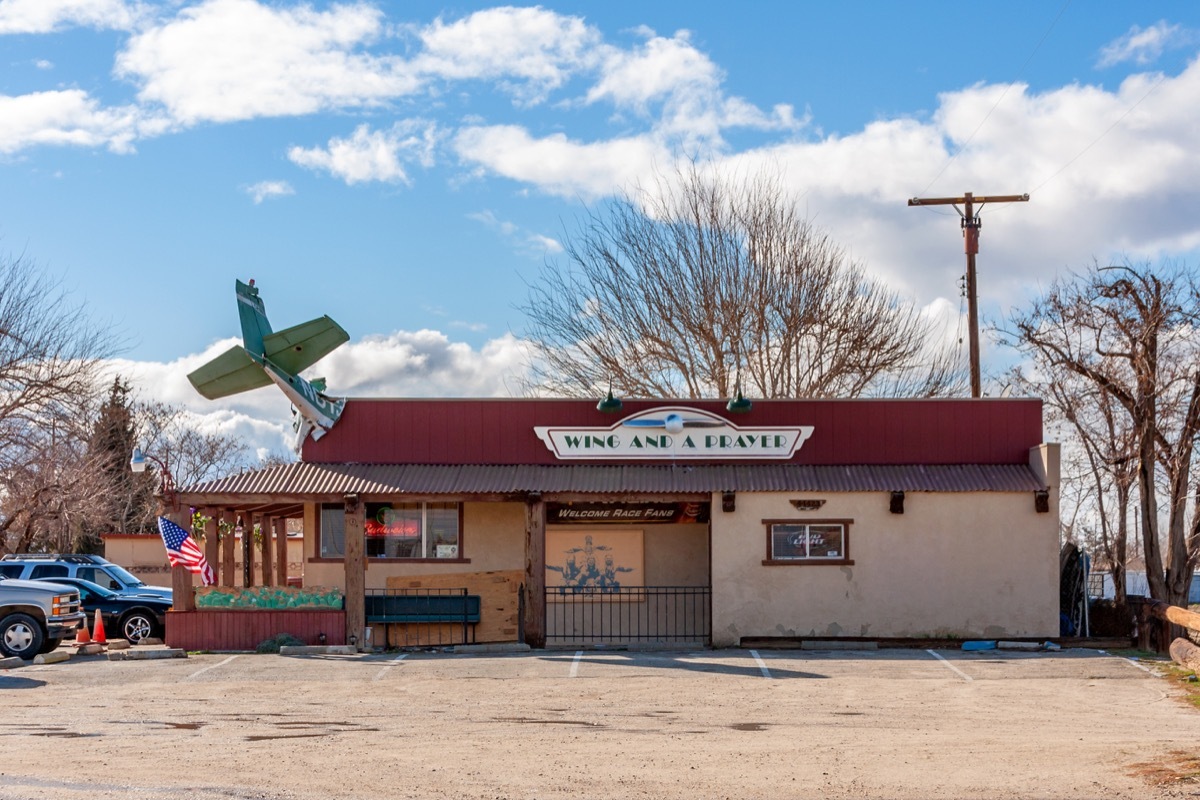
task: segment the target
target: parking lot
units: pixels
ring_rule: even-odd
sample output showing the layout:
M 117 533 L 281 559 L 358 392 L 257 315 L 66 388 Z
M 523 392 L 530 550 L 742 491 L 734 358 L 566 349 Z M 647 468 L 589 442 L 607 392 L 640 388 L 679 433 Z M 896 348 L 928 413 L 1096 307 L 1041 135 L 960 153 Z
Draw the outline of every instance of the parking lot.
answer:
M 784 651 L 728 650 L 685 652 L 550 651 L 515 654 L 394 653 L 353 656 L 192 655 L 184 660 L 113 662 L 97 657 L 0 673 L 0 694 L 6 708 L 0 730 L 0 798 L 528 798 L 561 797 L 617 798 L 820 797 L 845 798 L 992 797 L 1117 798 L 1200 797 L 1195 758 L 1200 712 L 1180 701 L 1177 686 L 1129 659 L 1089 649 L 1044 653 L 885 649 L 876 651 Z

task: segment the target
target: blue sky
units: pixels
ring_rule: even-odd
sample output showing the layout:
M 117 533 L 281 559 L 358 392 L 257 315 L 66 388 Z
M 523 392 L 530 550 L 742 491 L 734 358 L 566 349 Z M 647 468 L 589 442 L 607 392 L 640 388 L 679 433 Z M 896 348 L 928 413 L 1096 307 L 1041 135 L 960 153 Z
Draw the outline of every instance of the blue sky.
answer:
M 143 394 L 186 405 L 205 422 L 279 450 L 287 407 L 269 388 L 215 405 L 197 397 L 182 377 L 237 334 L 233 279 L 256 278 L 276 328 L 328 313 L 350 331 L 351 343 L 318 365 L 333 392 L 354 395 L 509 395 L 522 375 L 525 284 L 547 260 L 561 259 L 561 242 L 584 208 L 694 153 L 716 170 L 776 171 L 810 216 L 873 272 L 935 315 L 958 324 L 962 246 L 953 211 L 906 208 L 908 196 L 1032 193 L 1031 203 L 985 209 L 979 268 L 982 314 L 993 321 L 1067 269 L 1116 259 L 1196 258 L 1200 242 L 1200 6 L 1192 2 L 942 3 L 560 3 L 526 7 L 420 2 L 300 3 L 223 0 L 146 3 L 123 0 L 0 0 L 0 253 L 27 255 L 59 277 L 98 317 L 114 321 L 131 344 L 115 367 L 135 378 Z M 1005 355 L 985 346 L 985 368 Z

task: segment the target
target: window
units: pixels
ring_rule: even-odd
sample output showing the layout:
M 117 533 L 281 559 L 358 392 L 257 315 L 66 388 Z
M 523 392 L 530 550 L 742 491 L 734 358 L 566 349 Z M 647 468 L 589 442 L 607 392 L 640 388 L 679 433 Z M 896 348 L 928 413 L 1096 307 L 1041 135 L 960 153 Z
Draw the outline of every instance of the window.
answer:
M 456 559 L 460 557 L 460 520 L 461 504 L 452 502 L 366 503 L 364 526 L 366 556 L 373 558 L 424 559 Z M 339 504 L 322 505 L 320 519 L 320 558 L 341 558 L 344 554 L 344 507 Z
M 345 552 L 344 543 L 344 506 L 339 504 L 326 504 L 321 506 L 320 521 L 320 558 L 342 558 Z
M 68 577 L 68 568 L 64 565 L 55 565 L 38 565 L 33 568 L 30 575 L 30 580 L 48 579 L 56 577 Z
M 850 520 L 827 520 L 804 522 L 789 520 L 764 520 L 767 530 L 767 557 L 763 564 L 853 564 L 849 557 L 848 546 Z
M 8 578 L 19 578 L 23 570 L 23 565 L 17 564 L 4 564 L 0 566 L 0 574 Z
M 120 591 L 125 588 L 122 584 L 108 574 L 105 570 L 94 567 L 79 567 L 76 571 L 76 577 L 86 580 L 106 588 Z

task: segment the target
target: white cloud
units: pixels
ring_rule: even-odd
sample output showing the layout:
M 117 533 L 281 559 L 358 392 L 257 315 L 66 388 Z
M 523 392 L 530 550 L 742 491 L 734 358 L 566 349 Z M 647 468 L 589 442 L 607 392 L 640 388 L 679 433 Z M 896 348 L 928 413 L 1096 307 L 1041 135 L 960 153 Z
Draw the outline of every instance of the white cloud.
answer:
M 130 30 L 146 12 L 143 3 L 121 0 L 0 0 L 0 34 L 25 33 L 43 34 L 73 26 L 80 26 L 104 29 Z
M 535 139 L 522 127 L 510 125 L 468 127 L 460 130 L 453 142 L 454 149 L 463 161 L 508 178 L 534 184 L 543 191 L 560 196 L 593 198 L 606 195 L 652 173 L 656 164 L 667 164 L 672 161 L 671 152 L 651 136 L 645 135 L 588 143 L 575 142 L 561 133 Z
M 274 181 L 262 181 L 247 187 L 245 191 L 251 195 L 255 204 L 261 204 L 264 199 L 291 195 L 295 194 L 295 190 L 288 182 L 278 180 Z
M 45 59 L 39 59 L 34 62 L 35 67 L 40 70 L 51 70 L 55 66 L 53 62 Z
M 565 16 L 540 8 L 503 7 L 477 12 L 449 24 L 440 19 L 418 32 L 424 49 L 413 61 L 413 68 L 425 75 L 452 80 L 495 80 L 523 103 L 535 103 L 544 99 L 546 93 L 560 86 L 577 70 L 587 65 L 593 58 L 593 50 L 600 41 L 599 33 L 585 24 L 580 17 Z
M 59 91 L 48 91 L 16 96 L 0 95 L 0 153 L 11 153 L 32 146 L 43 145 L 106 146 L 117 152 L 129 152 L 140 129 L 153 130 L 153 122 L 144 118 L 137 107 L 104 108 L 80 89 Z
M 339 347 L 306 373 L 306 377 L 326 376 L 330 395 L 357 397 L 518 397 L 528 362 L 527 344 L 509 334 L 489 341 L 477 350 L 464 343 L 451 341 L 444 333 L 424 329 L 373 336 Z M 138 396 L 185 408 L 198 429 L 237 436 L 260 452 L 290 452 L 293 442 L 290 406 L 284 395 L 274 385 L 213 401 L 201 397 L 186 379 L 187 374 L 241 341 L 230 337 L 213 343 L 203 351 L 168 362 L 113 360 L 106 365 L 110 375 L 128 377 Z
M 1185 45 L 1195 40 L 1195 35 L 1176 24 L 1172 25 L 1161 19 L 1154 25 L 1144 29 L 1135 25 L 1123 36 L 1104 46 L 1101 50 L 1098 66 L 1102 68 L 1125 62 L 1133 62 L 1140 65 L 1147 65 L 1158 59 L 1166 49 Z
M 404 397 L 505 397 L 518 395 L 528 359 L 527 343 L 509 334 L 486 342 L 481 349 L 475 350 L 465 343 L 451 341 L 444 333 L 431 330 L 397 331 L 390 334 L 370 336 L 358 342 L 346 345 L 326 357 L 315 369 L 327 377 L 330 391 L 351 396 Z
M 395 124 L 388 130 L 372 131 L 367 124 L 360 125 L 348 139 L 333 137 L 325 148 L 291 147 L 287 156 L 293 163 L 310 169 L 326 171 L 350 184 L 369 181 L 411 183 L 402 162 L 416 162 L 426 167 L 431 166 L 438 136 L 435 126 L 417 119 Z
M 512 222 L 500 219 L 490 210 L 467 214 L 468 218 L 479 222 L 489 229 L 495 231 L 514 245 L 518 251 L 528 256 L 541 258 L 549 254 L 553 255 L 563 251 L 563 246 L 554 238 L 527 231 Z
M 149 103 L 161 103 L 177 121 L 190 125 L 205 120 L 223 122 L 271 116 L 308 114 L 332 108 L 372 106 L 415 90 L 418 84 L 398 57 L 376 57 L 358 50 L 383 34 L 382 12 L 367 4 L 335 5 L 320 13 L 307 4 L 283 9 L 248 0 L 210 0 L 182 10 L 176 18 L 135 35 L 117 56 L 116 73 L 140 84 L 139 99 Z

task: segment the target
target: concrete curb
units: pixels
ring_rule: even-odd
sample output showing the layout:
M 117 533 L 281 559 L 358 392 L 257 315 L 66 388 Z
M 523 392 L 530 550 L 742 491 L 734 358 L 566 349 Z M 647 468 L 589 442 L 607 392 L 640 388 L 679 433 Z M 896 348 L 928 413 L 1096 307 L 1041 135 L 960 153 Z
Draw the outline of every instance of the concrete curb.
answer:
M 71 655 L 64 651 L 53 651 L 53 652 L 37 655 L 32 662 L 36 665 L 41 665 L 59 663 L 70 660 Z
M 484 654 L 507 653 L 526 653 L 532 651 L 528 644 L 511 642 L 511 643 L 472 644 L 464 645 L 456 645 L 453 649 L 454 654 Z
M 0 659 L 0 670 L 3 670 L 17 668 L 25 666 L 25 662 L 21 659 L 17 657 L 9 657 Z
M 878 642 L 816 641 L 802 641 L 800 644 L 800 650 L 840 650 L 844 651 L 853 650 L 878 650 Z
M 175 658 L 187 658 L 187 652 L 181 649 L 165 648 L 166 649 L 142 650 L 131 649 L 108 653 L 108 660 L 113 661 L 136 660 L 157 660 Z
M 294 655 L 356 655 L 359 651 L 352 645 L 318 645 L 314 646 L 304 645 L 285 645 L 280 647 L 279 655 L 283 656 Z

